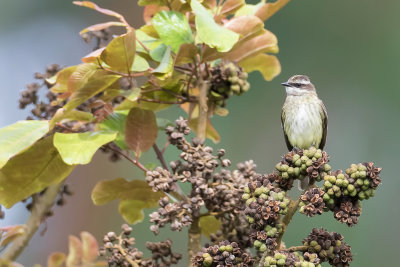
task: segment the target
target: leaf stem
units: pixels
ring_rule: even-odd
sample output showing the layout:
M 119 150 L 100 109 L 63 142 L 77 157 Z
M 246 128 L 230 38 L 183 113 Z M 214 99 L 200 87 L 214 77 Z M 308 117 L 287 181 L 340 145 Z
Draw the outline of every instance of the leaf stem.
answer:
M 169 170 L 169 169 L 166 163 L 163 155 L 156 143 L 153 144 L 153 149 L 156 154 L 157 157 L 164 169 Z
M 49 186 L 43 194 L 35 201 L 31 211 L 31 214 L 26 223 L 27 228 L 25 234 L 15 239 L 10 246 L 3 254 L 1 259 L 10 261 L 14 261 L 22 252 L 38 229 L 42 222 L 46 214 L 50 209 L 53 205 L 57 197 L 59 192 L 63 185 L 63 181 L 61 183 L 54 185 Z
M 137 160 L 135 160 L 130 157 L 121 151 L 122 150 L 116 149 L 108 145 L 106 145 L 104 146 L 111 150 L 120 155 L 138 167 L 145 172 L 149 171 L 148 170 L 148 169 Z

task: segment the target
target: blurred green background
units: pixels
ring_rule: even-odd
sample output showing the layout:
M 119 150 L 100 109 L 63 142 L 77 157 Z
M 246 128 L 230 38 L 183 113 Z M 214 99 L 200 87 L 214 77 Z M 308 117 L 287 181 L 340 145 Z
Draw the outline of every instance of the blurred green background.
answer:
M 400 217 L 398 192 L 400 185 L 397 171 L 400 149 L 399 135 L 400 127 L 400 86 L 398 81 L 400 72 L 400 2 L 396 0 L 371 0 L 337 1 L 304 0 L 292 2 L 268 21 L 265 27 L 277 35 L 280 48 L 279 59 L 282 65 L 282 73 L 271 82 L 265 82 L 258 73 L 250 76 L 252 86 L 249 92 L 240 97 L 233 97 L 227 102 L 230 113 L 226 118 L 217 117 L 212 120 L 223 139 L 216 147 L 227 149 L 227 157 L 234 163 L 250 159 L 256 160 L 259 172 L 270 172 L 286 150 L 280 126 L 280 114 L 285 95 L 281 83 L 294 74 L 305 74 L 310 76 L 327 108 L 329 116 L 329 130 L 326 150 L 330 153 L 333 168 L 345 168 L 352 163 L 371 161 L 384 168 L 382 172 L 383 183 L 372 200 L 363 202 L 363 211 L 359 224 L 351 229 L 337 222 L 330 213 L 309 220 L 304 215 L 296 215 L 284 239 L 288 245 L 297 245 L 315 226 L 342 233 L 351 247 L 355 257 L 352 266 L 398 266 L 398 249 Z M 28 112 L 17 109 L 19 94 L 25 84 L 33 81 L 33 73 L 44 69 L 48 63 L 57 63 L 63 66 L 79 63 L 81 57 L 90 52 L 92 45 L 85 45 L 77 33 L 87 25 L 107 21 L 107 17 L 90 10 L 72 5 L 71 1 L 61 0 L 10 1 L 2 0 L 0 4 L 0 127 L 25 118 Z M 119 231 L 122 220 L 116 209 L 117 203 L 96 208 L 91 202 L 89 193 L 98 180 L 120 177 L 131 178 L 143 178 L 142 174 L 126 162 L 111 163 L 105 154 L 98 153 L 90 166 L 77 167 L 67 181 L 76 195 L 67 199 L 66 206 L 55 209 L 55 215 L 47 220 L 41 229 L 48 228 L 44 236 L 36 235 L 18 261 L 28 267 L 38 262 L 45 265 L 47 256 L 54 251 L 67 251 L 68 235 L 88 230 L 100 240 L 107 231 Z M 135 0 L 103 1 L 96 3 L 124 14 L 135 27 L 143 24 L 140 12 Z M 28 215 L 23 205 L 19 204 L 7 211 L 5 220 L 0 221 L 0 226 L 25 222 Z M 139 248 L 143 248 L 145 241 L 159 239 L 148 231 L 148 222 L 134 226 L 134 233 Z M 185 251 L 187 233 L 176 233 L 161 231 L 160 240 L 172 236 L 175 250 Z M 164 117 L 174 119 L 181 111 L 175 109 L 162 113 Z M 176 153 L 171 148 L 166 155 L 170 161 Z M 144 161 L 152 161 L 153 157 L 147 156 Z

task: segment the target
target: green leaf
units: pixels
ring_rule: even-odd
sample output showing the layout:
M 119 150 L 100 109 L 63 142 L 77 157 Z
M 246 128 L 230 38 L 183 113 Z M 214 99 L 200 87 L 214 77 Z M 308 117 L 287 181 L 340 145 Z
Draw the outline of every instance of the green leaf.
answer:
M 245 71 L 249 73 L 253 71 L 260 71 L 263 76 L 263 77 L 266 81 L 270 81 L 275 77 L 281 72 L 281 66 L 278 59 L 274 56 L 265 54 L 259 54 L 252 57 L 244 59 L 244 60 L 238 62 L 239 66 L 241 66 Z
M 157 117 L 156 119 L 158 127 L 158 128 L 160 131 L 164 131 L 166 128 L 166 127 L 170 126 L 174 126 L 174 123 L 171 121 L 167 119 L 163 118 L 161 118 Z
M 191 29 L 186 17 L 181 13 L 173 11 L 167 11 L 163 10 L 155 15 L 152 20 L 153 25 L 161 39 L 167 46 L 170 46 L 172 51 L 176 53 L 181 45 L 194 42 Z
M 98 70 L 95 74 L 90 77 L 84 86 L 75 91 L 71 96 L 68 102 L 64 107 L 68 111 L 72 110 L 87 100 L 99 93 L 103 91 L 113 84 L 117 80 L 122 76 L 116 75 L 109 75 L 108 72 L 102 70 Z
M 117 132 L 117 136 L 113 143 L 117 144 L 121 149 L 126 150 L 127 146 L 125 142 L 125 124 L 127 115 L 129 111 L 125 110 L 126 111 L 117 111 L 114 113 L 109 115 L 106 120 L 96 126 L 101 130 L 106 131 L 112 131 Z
M 114 140 L 117 136 L 117 132 L 106 132 L 103 131 L 99 132 L 72 133 L 56 133 L 53 140 L 54 144 L 61 156 L 64 162 L 70 165 L 84 164 L 88 164 L 91 160 L 96 151 L 103 145 L 108 143 Z
M 216 23 L 211 12 L 204 7 L 198 0 L 191 0 L 191 6 L 196 16 L 195 18 L 196 30 L 197 31 L 196 40 L 197 42 L 204 43 L 211 47 L 215 47 L 219 52 L 226 52 L 230 50 L 235 44 L 239 39 L 239 34 L 229 30 Z
M 138 108 L 134 107 L 136 108 L 131 109 L 128 115 L 126 120 L 125 133 L 125 139 L 127 146 L 138 154 L 146 151 L 153 146 L 156 140 L 158 132 L 158 129 L 156 121 L 156 117 L 153 111 Z
M 155 5 L 164 6 L 165 6 L 166 1 L 164 0 L 139 0 L 138 3 L 139 6 L 143 6 L 155 4 Z
M 134 72 L 138 72 L 147 71 L 150 67 L 146 59 L 143 58 L 138 55 L 136 55 L 133 63 L 130 70 Z
M 16 203 L 40 191 L 53 184 L 57 184 L 70 174 L 74 167 L 64 163 L 61 157 L 53 145 L 52 136 L 49 136 L 37 142 L 26 151 L 10 159 L 4 167 L 0 171 L 0 204 L 8 208 L 12 206 Z
M 203 216 L 200 218 L 199 225 L 201 229 L 202 234 L 203 234 L 209 238 L 210 238 L 210 235 L 216 233 L 219 229 L 220 231 L 221 221 L 216 218 L 212 215 L 208 215 L 210 216 Z
M 119 209 L 120 212 L 124 218 L 128 223 L 137 223 L 143 219 L 143 213 L 142 209 L 156 207 L 160 198 L 164 196 L 164 192 L 154 192 L 150 186 L 145 181 L 137 180 L 128 181 L 122 178 L 115 178 L 117 179 L 106 181 L 102 181 L 97 184 L 96 185 L 92 192 L 92 200 L 95 205 L 103 205 L 111 201 L 116 199 L 120 200 Z
M 150 50 L 150 54 L 149 54 L 153 60 L 157 62 L 161 62 L 164 56 L 167 49 L 167 47 L 164 43 L 161 44 L 151 51 Z
M 0 129 L 0 169 L 5 165 L 10 158 L 18 154 L 28 148 L 32 145 L 49 131 L 49 125 L 48 121 L 39 121 L 32 120 L 28 121 L 19 121 L 13 124 Z
M 161 40 L 150 36 L 143 31 L 139 29 L 140 30 L 136 30 L 136 39 L 141 41 L 148 49 L 153 50 L 161 44 L 162 44 L 162 41 Z M 136 42 L 136 51 L 139 52 L 143 53 L 147 53 L 147 51 L 138 43 L 140 42 Z
M 167 48 L 165 51 L 160 63 L 158 67 L 151 72 L 156 73 L 168 73 L 172 71 L 173 65 L 173 61 L 171 55 L 171 49 L 172 48 L 168 47 Z
M 106 49 L 102 52 L 100 56 L 101 60 L 105 62 L 111 69 L 120 72 L 128 73 L 134 61 L 136 50 L 136 42 L 135 31 L 136 30 L 132 29 L 127 33 L 119 36 L 115 38 L 107 45 Z

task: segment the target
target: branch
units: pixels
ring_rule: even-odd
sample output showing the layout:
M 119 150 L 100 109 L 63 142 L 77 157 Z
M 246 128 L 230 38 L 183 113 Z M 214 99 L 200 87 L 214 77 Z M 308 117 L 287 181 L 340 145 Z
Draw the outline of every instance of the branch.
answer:
M 156 143 L 154 143 L 153 148 L 154 152 L 155 152 L 157 157 L 164 169 L 169 170 L 164 158 L 163 154 L 162 153 L 158 147 Z
M 197 217 L 193 216 L 193 221 L 189 229 L 188 249 L 189 257 L 189 262 L 188 266 L 190 267 L 192 266 L 191 262 L 191 258 L 195 256 L 197 252 L 201 251 L 201 229 L 199 226 L 199 217 Z
M 57 197 L 59 192 L 63 185 L 63 182 L 55 185 L 49 186 L 43 194 L 35 201 L 31 211 L 31 215 L 26 223 L 27 227 L 25 234 L 15 239 L 7 250 L 3 253 L 2 258 L 3 260 L 14 261 L 22 252 L 38 229 L 45 215 L 50 209 L 53 205 Z
M 201 78 L 199 80 L 199 92 L 200 90 L 199 97 L 199 114 L 197 128 L 197 137 L 202 140 L 204 141 L 206 138 L 206 131 L 208 116 L 208 106 L 207 104 L 208 100 L 207 96 L 210 86 L 210 85 L 209 81 L 206 81 Z

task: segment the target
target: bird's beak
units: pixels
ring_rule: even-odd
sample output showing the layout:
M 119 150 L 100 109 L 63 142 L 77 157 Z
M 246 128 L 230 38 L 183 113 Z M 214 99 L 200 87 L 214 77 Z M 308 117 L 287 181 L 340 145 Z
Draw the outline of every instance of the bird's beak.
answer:
M 281 84 L 286 87 L 290 87 L 290 84 L 288 82 L 285 82 L 281 83 Z

